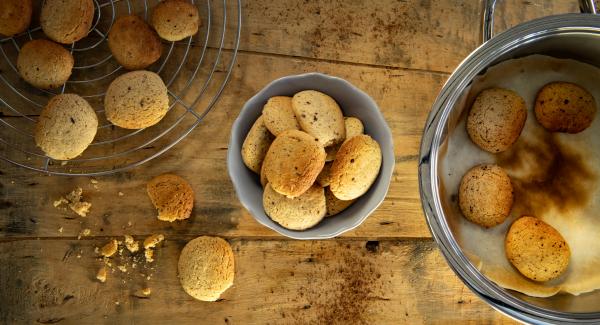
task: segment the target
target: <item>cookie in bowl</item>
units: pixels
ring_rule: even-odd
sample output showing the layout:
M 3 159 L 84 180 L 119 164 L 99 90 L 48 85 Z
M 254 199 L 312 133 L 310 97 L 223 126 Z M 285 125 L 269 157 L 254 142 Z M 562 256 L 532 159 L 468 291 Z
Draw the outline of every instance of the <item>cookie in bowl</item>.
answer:
M 267 183 L 263 195 L 263 203 L 266 214 L 272 219 L 287 229 L 296 230 L 304 230 L 312 227 L 319 223 L 325 216 L 327 211 L 324 190 L 321 186 L 313 185 L 301 195 L 293 198 L 289 198 L 277 192 Z

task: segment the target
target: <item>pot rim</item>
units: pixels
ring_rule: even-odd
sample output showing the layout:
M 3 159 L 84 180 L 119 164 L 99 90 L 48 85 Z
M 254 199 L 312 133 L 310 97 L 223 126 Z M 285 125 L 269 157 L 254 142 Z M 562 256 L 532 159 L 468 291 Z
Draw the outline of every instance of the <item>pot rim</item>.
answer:
M 440 200 L 438 184 L 438 156 L 449 114 L 453 107 L 473 78 L 488 67 L 498 58 L 524 45 L 539 41 L 556 35 L 589 34 L 600 35 L 600 16 L 589 14 L 564 14 L 536 19 L 516 26 L 498 35 L 480 46 L 462 61 L 446 82 L 433 105 L 425 126 L 420 150 L 419 169 L 419 182 L 421 201 L 430 231 L 451 268 L 469 288 L 495 309 L 512 318 L 529 323 L 566 322 L 589 323 L 600 321 L 600 312 L 584 313 L 559 312 L 537 306 L 519 299 L 484 276 L 469 260 L 462 252 L 449 227 Z

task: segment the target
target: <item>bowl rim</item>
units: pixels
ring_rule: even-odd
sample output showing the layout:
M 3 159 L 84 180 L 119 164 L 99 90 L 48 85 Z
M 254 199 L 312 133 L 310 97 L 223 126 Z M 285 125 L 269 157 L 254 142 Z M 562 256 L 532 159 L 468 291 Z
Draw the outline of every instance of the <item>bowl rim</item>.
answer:
M 339 77 L 329 75 L 317 72 L 309 72 L 300 74 L 290 75 L 278 78 L 270 82 L 254 95 L 245 102 L 234 122 L 231 128 L 227 157 L 227 166 L 229 177 L 234 187 L 238 199 L 255 220 L 262 225 L 286 237 L 301 240 L 320 240 L 333 238 L 358 227 L 381 205 L 386 198 L 388 193 L 395 166 L 395 159 L 388 163 L 389 165 L 385 171 L 383 161 L 386 158 L 384 152 L 391 152 L 393 157 L 395 157 L 392 132 L 375 100 L 365 92 L 346 80 Z M 234 160 L 234 150 L 241 149 L 241 142 L 238 148 L 233 146 L 236 134 L 235 131 L 238 130 L 242 124 L 248 122 L 241 119 L 242 113 L 248 109 L 256 101 L 272 88 L 276 84 L 283 83 L 303 78 L 321 78 L 341 84 L 362 96 L 376 109 L 375 113 L 377 118 L 383 123 L 380 126 L 389 138 L 389 145 L 385 149 L 380 142 L 382 153 L 382 164 L 378 177 L 382 177 L 388 175 L 387 179 L 380 179 L 380 185 L 383 191 L 381 198 L 376 199 L 377 203 L 360 218 L 356 219 L 353 223 L 345 227 L 339 228 L 334 231 L 307 236 L 305 231 L 300 231 L 284 229 L 287 233 L 282 232 L 277 226 L 276 222 L 269 218 L 270 222 L 266 222 L 256 217 L 252 208 L 246 204 L 245 200 L 240 199 L 240 193 L 242 190 L 241 184 L 234 180 L 234 169 L 230 161 Z
M 514 296 L 487 278 L 471 263 L 457 243 L 447 222 L 445 214 L 441 206 L 437 181 L 438 177 L 438 149 L 441 143 L 443 129 L 453 105 L 474 77 L 500 57 L 523 45 L 542 40 L 560 34 L 576 34 L 587 33 L 600 34 L 600 16 L 588 14 L 565 14 L 548 17 L 544 17 L 521 24 L 502 33 L 479 47 L 463 60 L 446 82 L 435 101 L 424 128 L 419 157 L 418 171 L 421 202 L 430 231 L 448 264 L 455 273 L 472 291 L 498 311 L 518 321 L 537 324 L 570 322 L 587 323 L 600 321 L 600 312 L 565 312 L 544 308 L 525 301 Z

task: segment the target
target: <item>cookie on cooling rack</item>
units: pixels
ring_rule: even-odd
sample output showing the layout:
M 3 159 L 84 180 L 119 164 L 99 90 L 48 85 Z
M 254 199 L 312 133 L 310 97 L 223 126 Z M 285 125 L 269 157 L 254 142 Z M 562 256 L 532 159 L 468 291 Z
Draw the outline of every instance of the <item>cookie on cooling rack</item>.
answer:
M 571 254 L 569 246 L 563 237 L 556 229 L 539 219 L 531 216 L 523 216 L 515 221 L 509 229 L 505 239 L 505 250 L 507 258 L 514 267 L 518 269 L 521 274 L 530 279 L 536 281 L 548 281 L 556 278 L 565 272 L 569 264 Z
M 104 98 L 105 113 L 108 120 L 113 124 L 120 127 L 128 129 L 142 129 L 153 125 L 159 122 L 166 114 L 169 109 L 169 100 L 166 87 L 159 75 L 153 72 L 141 70 L 143 71 L 135 71 L 124 74 L 115 79 L 109 86 Z
M 183 220 L 190 217 L 194 202 L 194 192 L 192 188 L 186 180 L 174 174 L 163 174 L 152 179 L 147 185 L 147 192 L 153 204 L 158 211 L 158 220 L 173 222 L 177 220 Z
M 32 15 L 32 0 L 2 0 L 0 3 L 0 34 L 7 36 L 12 36 L 26 31 L 30 24 Z
M 27 42 L 20 50 L 17 60 L 17 66 L 19 73 L 24 80 L 37 88 L 48 89 L 60 87 L 70 78 L 74 64 L 74 59 L 70 52 L 61 46 L 51 41 L 40 39 Z
M 167 0 L 159 3 L 153 10 L 151 18 L 151 24 L 158 33 L 160 37 L 168 41 L 178 41 L 196 34 L 200 25 L 200 21 L 198 9 L 195 5 L 185 0 Z
M 182 250 L 178 262 L 178 275 L 181 285 L 186 293 L 196 299 L 203 301 L 216 301 L 224 291 L 226 291 L 233 283 L 235 274 L 234 257 L 233 251 L 228 242 L 221 238 L 216 237 L 202 236 L 188 242 Z
M 162 44 L 156 32 L 141 18 L 134 15 L 119 17 L 109 31 L 108 40 L 109 47 L 115 59 L 124 67 L 129 70 L 135 70 L 144 69 L 158 60 L 162 53 Z
M 589 127 L 593 121 L 596 113 L 596 102 L 593 96 L 585 89 L 575 84 L 566 82 L 554 82 L 546 85 L 541 89 L 537 95 L 534 108 L 536 117 L 538 121 L 543 127 L 552 132 L 578 133 Z
M 45 152 L 48 157 L 59 160 L 67 160 L 72 159 L 80 155 L 91 143 L 95 137 L 98 125 L 98 120 L 94 110 L 85 99 L 75 94 L 63 94 L 55 96 L 51 99 L 42 111 L 36 124 L 35 133 L 35 143 Z
M 92 0 L 71 0 L 67 1 L 61 0 L 45 0 L 41 11 L 40 22 L 42 28 L 45 34 L 51 39 L 57 42 L 65 44 L 70 44 L 84 38 L 89 33 L 94 17 L 94 4 Z

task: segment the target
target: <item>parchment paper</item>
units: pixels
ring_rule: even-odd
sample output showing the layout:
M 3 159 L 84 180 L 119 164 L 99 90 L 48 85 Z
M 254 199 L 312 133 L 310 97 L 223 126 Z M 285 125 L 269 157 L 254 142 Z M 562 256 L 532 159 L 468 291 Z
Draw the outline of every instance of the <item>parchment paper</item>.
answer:
M 576 83 L 591 92 L 596 100 L 597 108 L 600 98 L 600 69 L 577 61 L 560 59 L 538 55 L 533 55 L 524 58 L 509 60 L 490 68 L 482 75 L 476 78 L 459 103 L 458 112 L 449 123 L 449 135 L 443 149 L 446 153 L 440 162 L 440 177 L 444 209 L 455 237 L 465 253 L 484 275 L 504 288 L 511 289 L 536 297 L 548 297 L 560 292 L 577 295 L 600 288 L 600 193 L 597 180 L 600 173 L 600 117 L 596 116 L 591 126 L 583 132 L 573 135 L 546 132 L 538 123 L 533 112 L 535 97 L 540 88 L 551 81 L 566 81 Z M 544 283 L 531 281 L 520 274 L 509 262 L 505 256 L 504 241 L 508 228 L 514 220 L 523 215 L 533 215 L 543 220 L 558 230 L 569 244 L 571 251 L 571 260 L 567 271 L 560 278 Z M 482 90 L 491 87 L 501 87 L 511 89 L 524 97 L 528 110 L 527 120 L 522 134 L 517 142 L 508 152 L 496 155 L 485 152 L 470 141 L 465 128 L 466 115 L 477 94 Z M 466 220 L 460 212 L 457 201 L 459 184 L 462 177 L 471 167 L 483 163 L 496 163 L 504 168 L 511 177 L 515 191 L 515 203 L 510 217 L 502 224 L 490 229 L 485 229 Z

